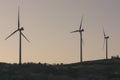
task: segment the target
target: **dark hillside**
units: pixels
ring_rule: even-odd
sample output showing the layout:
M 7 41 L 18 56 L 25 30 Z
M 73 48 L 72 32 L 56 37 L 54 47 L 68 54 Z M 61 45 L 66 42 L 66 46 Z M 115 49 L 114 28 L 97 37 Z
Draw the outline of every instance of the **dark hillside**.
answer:
M 102 60 L 92 61 L 88 61 L 81 63 L 66 64 L 54 65 L 44 64 L 26 63 L 20 66 L 18 64 L 14 64 L 0 63 L 0 80 L 120 80 L 120 59 L 111 59 L 107 60 Z

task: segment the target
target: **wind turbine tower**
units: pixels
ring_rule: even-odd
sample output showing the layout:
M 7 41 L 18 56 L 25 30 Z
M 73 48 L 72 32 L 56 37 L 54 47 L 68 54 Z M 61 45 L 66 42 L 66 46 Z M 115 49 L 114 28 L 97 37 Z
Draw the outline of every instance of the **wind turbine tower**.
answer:
M 83 17 L 82 15 L 80 26 L 79 30 L 72 31 L 71 33 L 79 32 L 80 34 L 80 60 L 81 64 L 83 61 L 82 56 L 83 56 L 82 53 L 83 55 L 82 50 L 82 45 L 83 41 L 82 36 L 82 32 L 84 32 L 84 29 L 82 29 L 82 25 Z
M 22 63 L 22 36 L 29 42 L 30 42 L 27 38 L 22 32 L 24 29 L 25 28 L 21 27 L 20 22 L 20 16 L 19 15 L 20 11 L 18 6 L 18 29 L 16 30 L 12 33 L 6 38 L 4 39 L 6 40 L 17 32 L 19 32 L 19 65 L 23 64 Z
M 105 31 L 104 33 L 104 28 L 103 30 L 104 36 L 104 40 L 106 43 L 106 59 L 108 59 L 108 42 L 109 36 L 106 36 Z

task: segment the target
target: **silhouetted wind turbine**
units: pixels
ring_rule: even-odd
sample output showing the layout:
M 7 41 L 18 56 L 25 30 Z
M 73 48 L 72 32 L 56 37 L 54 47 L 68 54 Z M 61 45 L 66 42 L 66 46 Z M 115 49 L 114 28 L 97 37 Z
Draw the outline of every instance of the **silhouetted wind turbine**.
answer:
M 108 59 L 108 42 L 109 36 L 106 36 L 104 29 L 103 28 L 104 39 L 104 43 L 106 40 L 106 59 Z
M 82 29 L 82 25 L 83 17 L 82 15 L 80 26 L 79 30 L 72 31 L 71 33 L 79 32 L 80 34 L 80 61 L 82 64 L 82 40 L 83 42 L 82 36 L 82 32 L 84 32 L 84 29 Z
M 19 65 L 23 64 L 22 63 L 21 57 L 22 55 L 22 47 L 21 49 L 22 45 L 22 40 L 21 42 L 22 36 L 29 42 L 30 42 L 27 38 L 22 32 L 24 29 L 24 28 L 20 26 L 20 19 L 19 14 L 20 10 L 19 12 L 19 6 L 18 8 L 18 29 L 16 30 L 12 33 L 6 38 L 4 39 L 6 40 L 10 37 L 17 32 L 19 32 Z

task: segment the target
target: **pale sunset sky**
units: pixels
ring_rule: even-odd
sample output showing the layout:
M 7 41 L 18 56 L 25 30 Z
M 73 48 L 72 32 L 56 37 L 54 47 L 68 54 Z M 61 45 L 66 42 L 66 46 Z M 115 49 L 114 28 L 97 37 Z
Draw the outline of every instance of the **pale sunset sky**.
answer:
M 119 37 L 120 31 L 120 0 L 20 0 L 0 0 L 0 62 L 14 63 L 18 63 L 18 57 L 19 53 L 18 52 L 19 48 L 18 43 L 19 38 L 17 33 L 12 36 L 7 40 L 4 39 L 10 34 L 17 29 L 18 11 L 18 5 L 20 5 L 20 15 L 21 27 L 24 27 L 25 30 L 23 32 L 26 36 L 31 42 L 29 44 L 23 37 L 22 40 L 22 62 L 32 62 L 39 63 L 37 62 L 46 63 L 72 63 L 79 62 L 80 49 L 79 48 L 80 44 L 79 33 L 76 33 L 72 34 L 69 32 L 79 29 L 79 25 L 81 20 L 82 14 L 83 16 L 83 23 L 82 28 L 84 28 L 83 37 L 84 42 L 83 45 L 83 61 L 102 59 L 106 58 L 105 57 L 105 46 L 103 50 L 103 46 L 104 39 L 103 32 L 103 26 L 107 35 L 109 35 L 109 47 L 108 52 L 109 58 L 112 56 L 120 55 L 120 35 Z

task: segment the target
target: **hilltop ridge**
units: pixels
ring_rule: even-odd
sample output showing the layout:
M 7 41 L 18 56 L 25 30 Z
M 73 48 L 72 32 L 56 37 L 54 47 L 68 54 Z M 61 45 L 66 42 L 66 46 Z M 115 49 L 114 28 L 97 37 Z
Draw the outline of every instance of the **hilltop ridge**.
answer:
M 17 64 L 1 63 L 0 64 L 0 80 L 113 80 L 120 79 L 120 60 L 119 58 L 117 59 L 112 59 L 104 60 L 106 59 L 100 60 L 90 61 L 86 61 L 82 63 L 63 64 L 53 64 L 55 65 L 48 64 L 44 63 L 46 64 L 37 63 L 39 64 L 33 63 L 25 63 L 21 65 L 21 66 Z

